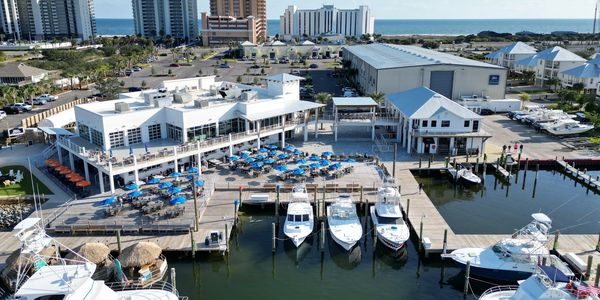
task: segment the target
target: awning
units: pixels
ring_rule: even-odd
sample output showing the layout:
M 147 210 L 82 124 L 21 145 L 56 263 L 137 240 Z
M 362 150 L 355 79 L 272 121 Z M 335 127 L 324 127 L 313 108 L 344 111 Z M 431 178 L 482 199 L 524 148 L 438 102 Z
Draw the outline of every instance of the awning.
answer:
M 57 128 L 64 127 L 72 123 L 76 122 L 75 111 L 74 113 L 74 108 L 72 108 L 56 114 L 48 117 L 40 121 L 37 127 L 53 127 Z
M 72 136 L 75 135 L 71 132 L 63 128 L 47 127 L 38 127 L 41 131 L 49 135 L 62 136 Z
M 318 108 L 325 106 L 325 105 L 307 101 L 299 101 L 293 105 L 286 105 L 284 108 L 276 110 L 264 111 L 248 114 L 240 114 L 240 118 L 241 117 L 250 121 L 256 121 L 284 115 L 296 112 L 299 112 L 308 110 Z

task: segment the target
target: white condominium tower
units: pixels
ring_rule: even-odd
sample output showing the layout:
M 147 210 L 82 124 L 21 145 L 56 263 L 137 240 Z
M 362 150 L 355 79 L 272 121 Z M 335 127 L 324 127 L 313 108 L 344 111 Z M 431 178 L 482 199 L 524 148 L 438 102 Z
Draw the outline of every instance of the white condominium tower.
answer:
M 16 2 L 18 21 L 21 39 L 35 39 L 72 38 L 86 40 L 94 37 L 96 33 L 96 26 L 94 12 L 93 0 L 1 0 L 2 4 L 3 28 L 7 34 L 7 7 L 14 8 L 14 2 Z
M 288 7 L 280 18 L 280 34 L 285 39 L 290 39 L 296 37 L 317 37 L 323 35 L 336 35 L 360 37 L 365 34 L 374 34 L 374 18 L 371 11 L 368 6 L 362 5 L 357 9 L 338 9 L 331 5 L 324 5 L 321 9 L 301 10 L 294 5 Z
M 0 0 L 0 28 L 3 32 L 6 38 L 11 39 L 20 39 L 20 35 L 19 14 L 16 0 Z
M 199 34 L 199 29 L 197 6 L 197 0 L 132 0 L 135 29 L 136 34 L 140 34 L 147 37 L 155 37 L 168 36 L 188 40 L 196 40 Z

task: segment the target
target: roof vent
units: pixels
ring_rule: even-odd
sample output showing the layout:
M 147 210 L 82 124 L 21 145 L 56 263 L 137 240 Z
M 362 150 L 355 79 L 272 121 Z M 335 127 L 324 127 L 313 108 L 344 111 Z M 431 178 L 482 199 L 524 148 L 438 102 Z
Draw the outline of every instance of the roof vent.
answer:
M 130 111 L 129 103 L 123 102 L 119 102 L 115 103 L 115 112 L 118 113 L 122 113 Z
M 195 100 L 194 103 L 194 107 L 196 108 L 200 108 L 200 109 L 209 107 L 209 103 L 208 99 L 205 99 L 201 100 Z

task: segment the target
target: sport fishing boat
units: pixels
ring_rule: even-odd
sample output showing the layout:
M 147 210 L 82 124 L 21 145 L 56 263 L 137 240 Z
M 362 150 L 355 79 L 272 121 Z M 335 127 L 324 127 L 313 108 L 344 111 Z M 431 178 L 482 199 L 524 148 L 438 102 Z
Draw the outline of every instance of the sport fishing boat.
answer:
M 312 207 L 309 201 L 308 195 L 304 186 L 297 186 L 293 188 L 291 200 L 287 208 L 287 214 L 284 226 L 284 233 L 293 243 L 297 247 L 304 242 L 307 236 L 312 233 L 314 226 L 314 217 Z
M 600 291 L 597 287 L 589 286 L 582 282 L 576 280 L 572 277 L 568 276 L 552 266 L 539 266 L 537 272 L 524 281 L 519 282 L 519 285 L 499 286 L 491 288 L 486 291 L 480 296 L 479 300 L 526 300 L 533 299 L 560 300 L 575 300 L 579 299 L 592 300 L 598 300 Z
M 169 300 L 188 299 L 184 297 L 179 297 L 177 290 L 168 283 L 163 282 L 144 287 L 133 282 L 108 284 L 102 281 L 92 279 L 96 265 L 58 242 L 46 234 L 39 218 L 28 218 L 16 225 L 13 231 L 14 235 L 21 243 L 21 254 L 23 258 L 18 266 L 18 274 L 15 283 L 15 298 L 25 300 L 41 299 L 90 300 L 111 300 L 144 299 Z M 62 258 L 56 249 L 51 257 L 43 257 L 42 254 L 49 253 L 43 249 L 51 247 L 58 248 L 75 254 L 75 259 Z
M 474 276 L 493 280 L 506 281 L 515 281 L 522 280 L 527 278 L 536 272 L 537 264 L 545 257 L 550 258 L 550 263 L 558 268 L 565 274 L 572 275 L 572 272 L 556 257 L 550 254 L 549 250 L 546 245 L 548 241 L 548 234 L 551 227 L 551 219 L 543 213 L 536 213 L 532 215 L 533 220 L 528 224 L 517 232 L 510 238 L 504 239 L 491 246 L 484 248 L 466 248 L 458 249 L 447 255 L 441 255 L 445 258 L 451 258 L 464 269 L 469 261 L 470 263 L 470 273 Z
M 348 251 L 355 246 L 357 242 L 361 239 L 363 231 L 357 214 L 356 207 L 349 195 L 339 195 L 338 199 L 331 205 L 327 207 L 327 219 L 330 229 L 330 233 L 334 241 L 343 248 Z
M 559 136 L 570 135 L 575 135 L 584 133 L 594 129 L 594 126 L 590 124 L 582 124 L 576 120 L 568 119 L 560 120 L 550 123 L 542 127 L 542 129 L 553 135 Z
M 394 251 L 398 251 L 403 247 L 410 236 L 409 228 L 404 221 L 401 209 L 400 196 L 398 189 L 394 186 L 387 184 L 378 190 L 377 199 L 376 204 L 370 208 L 371 219 L 376 229 L 378 240 L 380 241 L 387 247 Z

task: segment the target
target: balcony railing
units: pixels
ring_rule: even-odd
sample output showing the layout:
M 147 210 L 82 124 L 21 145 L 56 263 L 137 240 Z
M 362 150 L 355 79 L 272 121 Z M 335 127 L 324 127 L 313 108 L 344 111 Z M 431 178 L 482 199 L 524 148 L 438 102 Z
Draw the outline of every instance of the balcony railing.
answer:
M 463 135 L 475 133 L 479 133 L 480 134 L 485 135 L 485 132 L 482 130 L 474 132 L 472 130 L 466 131 L 444 131 L 430 130 L 416 129 L 412 129 L 412 135 L 415 136 L 446 136 Z

